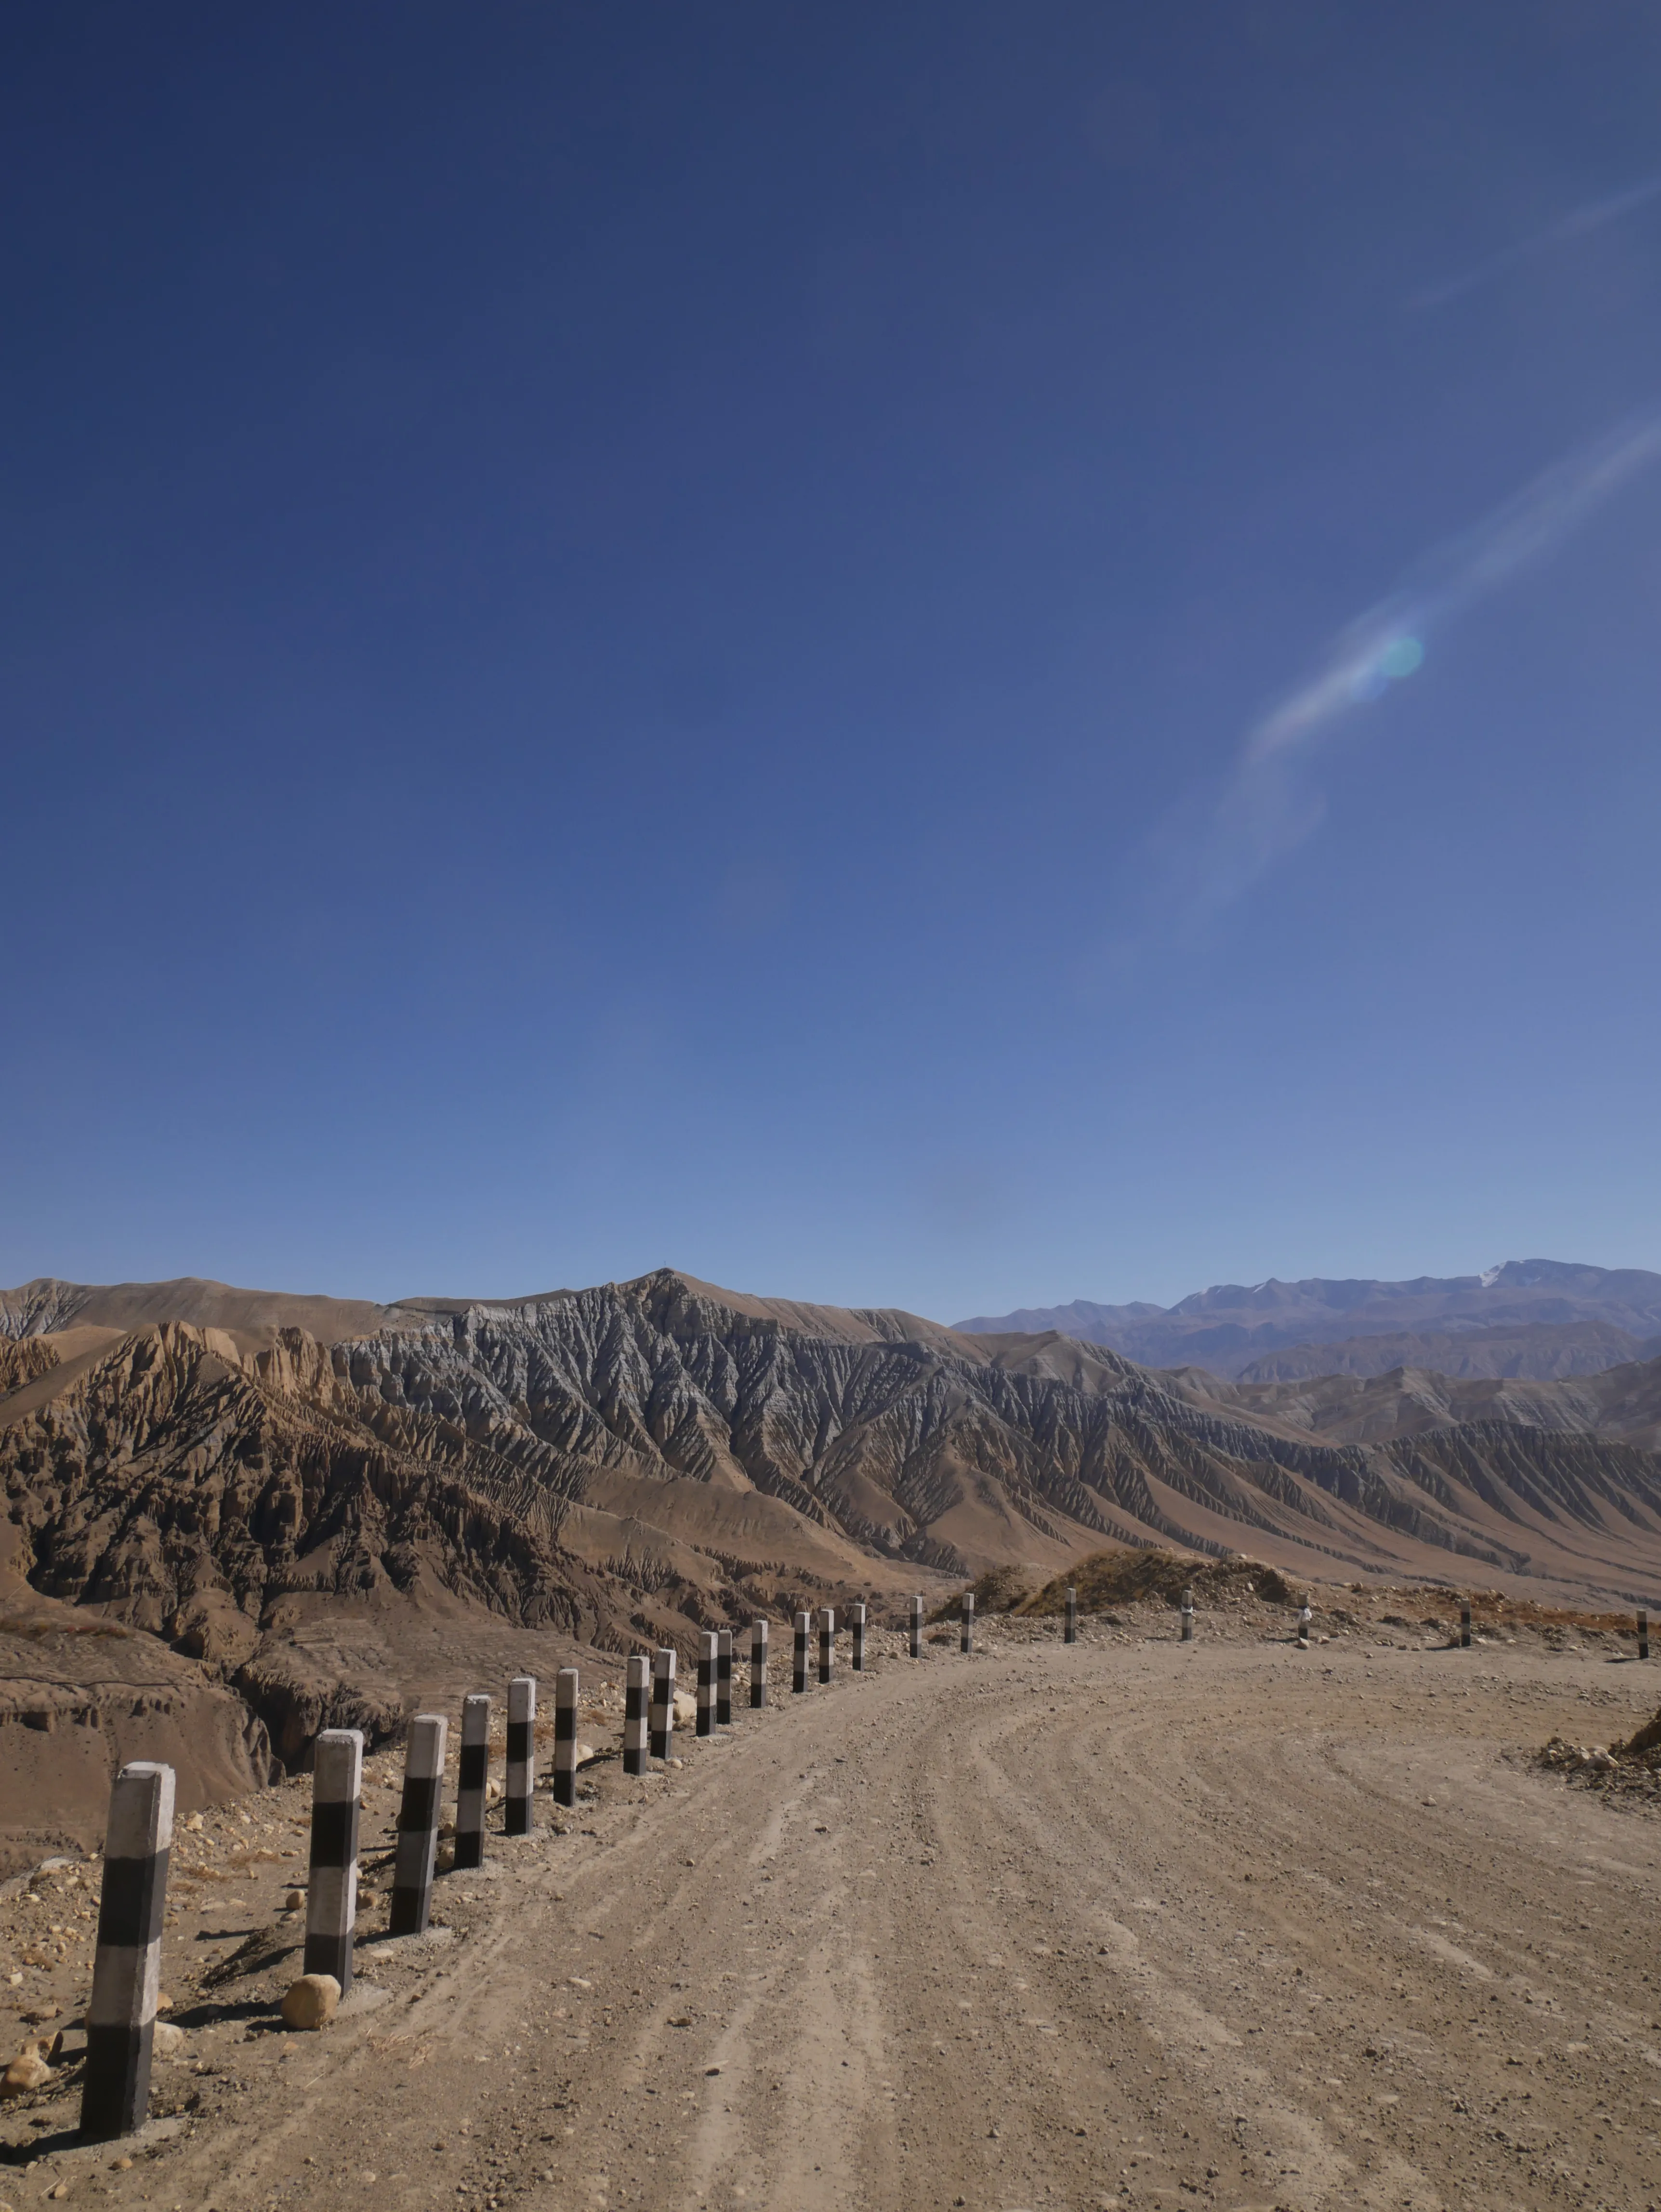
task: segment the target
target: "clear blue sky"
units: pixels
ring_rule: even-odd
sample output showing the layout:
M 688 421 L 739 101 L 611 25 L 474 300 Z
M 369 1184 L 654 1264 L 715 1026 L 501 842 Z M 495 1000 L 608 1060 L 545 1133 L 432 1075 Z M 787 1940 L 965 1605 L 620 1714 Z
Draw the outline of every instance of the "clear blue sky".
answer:
M 749 1289 L 958 1315 L 1077 1297 L 1171 1298 L 1217 1279 L 1463 1271 L 1530 1254 L 1656 1267 L 1661 675 L 1661 14 L 1640 4 L 909 4 L 88 6 L 54 0 L 0 24 L 4 531 L 0 741 L 7 948 L 0 1087 L 0 1280 L 178 1274 L 353 1294 L 516 1293 L 676 1266 Z

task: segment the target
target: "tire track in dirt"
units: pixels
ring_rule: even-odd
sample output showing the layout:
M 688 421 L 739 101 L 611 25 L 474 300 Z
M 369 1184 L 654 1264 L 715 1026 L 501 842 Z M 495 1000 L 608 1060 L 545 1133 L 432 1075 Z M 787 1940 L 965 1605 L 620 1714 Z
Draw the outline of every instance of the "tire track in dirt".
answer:
M 1661 1827 L 1505 1762 L 1503 1748 L 1573 1727 L 1589 1667 L 1540 1654 L 1463 1655 L 1348 1651 L 1330 1660 L 1272 1646 L 1006 1643 L 967 1661 L 937 1652 L 916 1667 L 884 1651 L 871 1673 L 743 1718 L 729 1741 L 684 1746 L 684 1768 L 637 1784 L 608 1770 L 578 1832 L 491 1848 L 494 1874 L 441 1886 L 457 1936 L 422 1959 L 370 1945 L 359 1955 L 389 1993 L 380 2009 L 263 2075 L 234 2136 L 206 2127 L 169 2158 L 168 2187 L 216 2209 L 362 2200 L 367 2169 L 390 2204 L 565 2212 L 968 2208 L 983 2212 L 1155 2205 L 1494 2212 L 1519 2205 L 1644 2206 L 1661 2167 L 1661 1981 L 1655 1946 Z

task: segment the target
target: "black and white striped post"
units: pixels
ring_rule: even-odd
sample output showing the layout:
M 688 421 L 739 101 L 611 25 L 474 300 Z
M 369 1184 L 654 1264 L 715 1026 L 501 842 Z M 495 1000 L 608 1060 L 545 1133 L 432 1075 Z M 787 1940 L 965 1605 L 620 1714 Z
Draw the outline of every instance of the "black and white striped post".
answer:
M 122 1767 L 113 1787 L 106 1840 L 92 1996 L 86 2013 L 86 2061 L 81 2110 L 82 2133 L 104 2140 L 135 2131 L 147 2118 L 154 2027 L 160 1979 L 160 1958 L 175 1794 L 175 1771 L 167 1765 L 138 1761 Z
M 964 1592 L 960 1603 L 960 1652 L 969 1656 L 973 1650 L 974 1611 L 975 1600 L 973 1591 Z
M 809 1687 L 809 1666 L 812 1615 L 806 1612 L 798 1612 L 794 1618 L 794 1661 L 793 1670 L 793 1694 L 804 1694 Z
M 393 1937 L 425 1934 L 429 1925 L 441 1796 L 447 1740 L 447 1721 L 442 1715 L 417 1715 L 411 1723 L 396 1842 L 389 1932 Z
M 849 1610 L 852 1638 L 851 1671 L 864 1671 L 865 1644 L 867 1620 L 867 1606 L 861 1601 L 854 1604 Z
M 672 1754 L 677 1653 L 672 1646 L 659 1648 L 654 1661 L 650 1721 L 650 1750 L 652 1757 L 666 1762 Z
M 733 1637 L 730 1629 L 717 1632 L 716 1677 L 716 1724 L 723 1729 L 733 1726 Z
M 1192 1642 L 1194 1638 L 1194 1606 L 1192 1586 L 1185 1586 L 1182 1591 L 1181 1604 L 1181 1640 L 1185 1643 Z
M 1468 1650 L 1471 1645 L 1471 1607 L 1469 1600 L 1463 1600 L 1461 1606 L 1460 1648 Z
M 1646 1608 L 1639 1608 L 1636 1617 L 1638 1654 L 1638 1659 L 1646 1661 L 1649 1656 L 1648 1612 Z
M 626 1777 L 643 1777 L 648 1772 L 648 1709 L 650 1665 L 644 1655 L 634 1655 L 627 1660 L 624 1734 L 623 1770 Z
M 1064 1642 L 1069 1645 L 1077 1642 L 1077 1593 L 1075 1586 L 1068 1586 L 1066 1594 Z
M 504 1834 L 511 1836 L 528 1835 L 532 1830 L 534 1776 L 534 1730 L 537 1701 L 537 1682 L 534 1677 L 522 1676 L 511 1679 L 508 1690 Z
M 575 1807 L 576 1800 L 577 1743 L 577 1711 L 580 1685 L 579 1669 L 564 1668 L 557 1674 L 552 1790 L 555 1803 L 564 1808 Z
M 699 1738 L 706 1738 L 713 1735 L 715 1721 L 715 1674 L 717 1661 L 717 1637 L 714 1632 L 703 1632 L 701 1635 L 697 1674 L 696 1734 Z
M 488 1695 L 478 1693 L 464 1697 L 459 1759 L 458 1790 L 453 1864 L 457 1870 L 479 1868 L 484 1863 L 486 1789 L 489 1762 L 489 1741 L 491 1701 Z
M 836 1618 L 834 1609 L 828 1607 L 821 1609 L 818 1617 L 818 1680 L 821 1686 L 829 1684 L 832 1678 Z
M 303 1972 L 333 1976 L 344 1996 L 351 1987 L 364 1735 L 360 1730 L 326 1730 L 316 1738 Z
M 1299 1648 L 1307 1648 L 1310 1627 L 1312 1618 L 1312 1610 L 1306 1601 L 1301 1607 L 1298 1620 L 1297 1640 Z
M 764 1708 L 768 1702 L 768 1665 L 770 1621 L 763 1616 L 752 1621 L 751 1648 L 750 1701 L 752 1709 Z
M 910 1601 L 909 1629 L 909 1655 L 914 1661 L 921 1657 L 923 1618 L 923 1600 L 921 1595 L 914 1595 Z

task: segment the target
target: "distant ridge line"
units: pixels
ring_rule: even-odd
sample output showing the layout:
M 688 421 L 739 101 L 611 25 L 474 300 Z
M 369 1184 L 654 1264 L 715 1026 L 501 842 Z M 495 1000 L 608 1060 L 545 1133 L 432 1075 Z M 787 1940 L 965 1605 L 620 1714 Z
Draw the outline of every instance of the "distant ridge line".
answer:
M 1145 1302 L 1109 1306 L 1085 1300 L 958 1322 L 956 1330 L 968 1335 L 1061 1333 L 1153 1367 L 1199 1366 L 1228 1380 L 1282 1381 L 1313 1374 L 1380 1375 L 1402 1364 L 1427 1365 L 1456 1376 L 1551 1377 L 1593 1373 L 1661 1352 L 1661 1273 L 1533 1258 L 1452 1278 L 1270 1279 L 1253 1285 L 1215 1285 L 1165 1309 Z

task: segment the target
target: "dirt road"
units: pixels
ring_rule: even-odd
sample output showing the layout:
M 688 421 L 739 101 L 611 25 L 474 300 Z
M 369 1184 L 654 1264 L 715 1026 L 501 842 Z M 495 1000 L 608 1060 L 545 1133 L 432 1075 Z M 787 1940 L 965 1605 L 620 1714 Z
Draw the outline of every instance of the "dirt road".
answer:
M 1652 1711 L 1661 1673 L 1584 1655 L 1086 1640 L 990 1630 L 974 1659 L 936 1648 L 914 1667 L 885 1636 L 873 1672 L 740 1717 L 730 1740 L 681 1743 L 683 1769 L 630 1784 L 612 1766 L 563 1836 L 492 1844 L 490 1869 L 441 1884 L 449 1929 L 423 1944 L 367 1943 L 352 2012 L 324 2036 L 285 2038 L 262 2016 L 187 2014 L 203 2105 L 186 2132 L 123 2173 L 72 2153 L 0 2181 L 16 2205 L 52 2185 L 168 2208 L 333 2205 L 579 2208 L 1005 2212 L 1126 2204 L 1488 2209 L 1567 2203 L 1626 2212 L 1661 2203 L 1661 1815 L 1620 1811 L 1506 1757 L 1554 1734 L 1604 1743 Z

